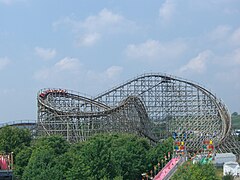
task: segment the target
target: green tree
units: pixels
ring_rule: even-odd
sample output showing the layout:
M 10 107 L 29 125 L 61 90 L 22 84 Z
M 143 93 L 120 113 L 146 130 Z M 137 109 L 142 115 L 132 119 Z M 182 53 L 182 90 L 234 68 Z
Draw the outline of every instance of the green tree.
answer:
M 81 149 L 76 148 L 76 146 L 70 150 L 66 155 L 66 156 L 70 158 L 68 158 L 68 162 L 70 163 L 69 168 L 66 172 L 66 178 L 67 180 L 78 179 L 84 179 L 88 180 L 89 179 L 94 179 L 92 178 L 91 177 L 90 168 L 88 164 L 86 164 L 82 155 L 83 154 L 78 151 L 79 150 Z M 89 161 L 91 161 L 90 159 Z
M 222 179 L 225 180 L 234 180 L 234 176 L 230 173 L 226 174 L 225 177 L 224 175 Z
M 49 178 L 58 180 L 62 179 L 66 179 L 65 175 L 69 167 L 68 160 L 65 155 L 69 147 L 69 143 L 66 140 L 59 136 L 52 136 L 48 137 L 45 137 L 38 139 L 33 143 L 31 156 L 25 169 L 23 173 L 22 179 L 34 179 L 38 180 L 43 179 L 49 179 Z
M 67 142 L 62 136 L 56 135 L 52 135 L 54 136 L 48 136 L 42 137 L 38 139 L 36 139 L 33 143 L 33 149 L 47 146 L 48 147 L 52 148 L 54 150 L 54 154 L 59 155 L 63 154 L 63 153 L 67 152 L 70 146 L 69 142 Z
M 218 180 L 216 173 L 216 170 L 213 164 L 205 164 L 203 165 L 199 163 L 195 164 L 193 164 L 189 161 L 182 166 L 180 167 L 179 168 L 172 178 L 174 180 Z
M 172 138 L 168 138 L 161 143 L 159 143 L 155 146 L 150 149 L 147 156 L 147 161 L 150 163 L 149 166 L 148 170 L 152 169 L 154 165 L 157 165 L 159 161 L 161 164 L 162 160 L 164 160 L 163 163 L 165 163 L 165 156 L 169 157 L 168 156 L 168 153 L 170 153 L 170 156 L 173 152 L 173 140 Z
M 113 179 L 116 174 L 116 171 L 114 163 L 111 157 L 110 146 L 111 148 L 111 136 L 107 135 L 98 135 L 93 137 L 89 140 L 85 142 L 79 144 L 73 153 L 73 158 L 75 158 L 72 169 L 70 169 L 74 174 L 79 175 L 85 178 L 90 179 Z M 79 171 L 77 169 L 80 167 Z
M 98 134 L 94 136 L 87 141 L 74 144 L 70 144 L 60 136 L 51 136 L 34 139 L 30 147 L 24 145 L 22 149 L 16 156 L 16 167 L 15 174 L 18 179 L 49 179 L 50 176 L 53 179 L 84 179 L 88 180 L 105 179 L 138 179 L 145 170 L 148 163 L 148 159 L 152 160 L 152 158 L 164 158 L 165 155 L 172 150 L 172 140 L 169 139 L 152 148 L 147 140 L 131 134 L 119 134 L 115 133 L 113 134 Z
M 75 179 L 78 177 L 82 177 L 85 179 L 115 179 L 113 178 L 122 179 L 133 179 L 139 177 L 145 168 L 147 151 L 150 149 L 150 146 L 146 139 L 140 138 L 134 135 L 124 134 L 99 134 L 82 143 L 76 144 L 71 153 L 73 160 L 71 160 L 72 164 L 72 168 L 68 172 L 68 179 Z
M 116 134 L 112 136 L 112 141 L 111 150 L 110 150 L 112 158 L 116 168 L 117 174 L 123 177 L 123 179 L 134 179 L 139 178 L 139 175 L 146 169 L 147 159 L 147 154 L 150 148 L 150 146 L 146 139 L 140 138 L 136 136 L 127 134 L 118 135 L 120 134 Z
M 22 179 L 22 176 L 26 167 L 27 166 L 32 153 L 32 148 L 30 147 L 26 147 L 24 148 L 15 156 L 14 173 L 14 174 L 17 178 L 18 179 Z
M 21 149 L 22 149 L 26 146 L 30 146 L 31 139 L 31 135 L 30 131 L 26 129 L 22 129 L 14 127 L 8 126 L 6 126 L 0 129 L 0 151 L 3 152 L 8 153 L 13 152 L 15 156 Z

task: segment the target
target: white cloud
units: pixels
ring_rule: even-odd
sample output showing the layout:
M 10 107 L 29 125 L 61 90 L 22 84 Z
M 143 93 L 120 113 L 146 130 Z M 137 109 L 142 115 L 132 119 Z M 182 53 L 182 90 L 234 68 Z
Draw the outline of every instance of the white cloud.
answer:
M 211 51 L 207 50 L 205 51 L 204 51 L 198 54 L 197 57 L 195 57 L 189 61 L 186 65 L 182 66 L 179 71 L 180 71 L 180 73 L 188 72 L 193 73 L 203 73 L 206 69 L 206 65 L 207 61 L 211 55 L 212 54 Z
M 110 81 L 111 81 L 117 78 L 122 73 L 123 69 L 121 66 L 111 66 L 109 67 L 105 70 L 101 72 L 98 72 L 90 70 L 87 71 L 87 77 L 90 81 L 99 82 L 103 82 L 101 83 L 109 85 Z
M 79 60 L 76 58 L 65 57 L 54 65 L 54 69 L 56 69 L 58 71 L 66 71 L 64 70 L 70 71 L 74 71 L 79 69 L 81 65 Z
M 0 70 L 4 68 L 10 63 L 10 59 L 6 57 L 1 58 L 0 56 Z
M 59 78 L 63 78 L 63 77 L 68 75 L 69 74 L 77 74 L 81 69 L 81 64 L 79 60 L 77 58 L 65 57 L 59 61 L 51 67 L 42 69 L 41 70 L 36 72 L 34 76 L 36 80 L 37 79 L 40 80 L 44 80 L 49 78 L 52 79 Z
M 124 17 L 120 15 L 114 13 L 107 9 L 102 9 L 97 16 L 90 16 L 87 18 L 85 20 L 82 24 L 82 27 L 87 29 L 91 31 L 94 31 L 105 28 L 109 26 L 118 24 L 123 21 L 124 21 Z
M 224 69 L 225 70 L 235 68 L 240 64 L 240 48 L 235 48 L 237 49 L 232 50 L 229 52 L 228 50 L 224 52 L 218 53 L 215 50 L 215 54 L 212 53 L 210 54 L 214 56 L 211 56 L 211 64 L 208 65 L 211 65 L 215 68 L 211 68 L 217 71 L 220 69 Z
M 97 43 L 96 42 L 101 38 L 101 35 L 98 33 L 88 33 L 90 34 L 86 34 L 79 38 L 77 43 L 79 47 L 80 46 L 86 46 L 88 47 L 93 45 Z
M 140 44 L 132 44 L 128 45 L 127 50 L 127 54 L 129 57 L 136 58 L 143 58 L 141 57 L 152 58 L 158 56 L 158 52 L 163 48 L 162 46 L 158 41 L 154 40 L 149 40 L 145 42 Z
M 213 40 L 220 40 L 224 39 L 228 37 L 230 33 L 230 31 L 232 28 L 230 26 L 226 25 L 222 25 L 217 27 L 211 32 L 210 31 L 209 37 Z
M 112 66 L 108 68 L 105 72 L 105 73 L 107 76 L 107 77 L 111 79 L 119 75 L 119 73 L 120 75 L 123 69 L 122 67 L 118 66 Z
M 76 20 L 75 19 L 75 18 L 67 16 L 68 17 L 65 17 L 54 22 L 52 24 L 53 29 L 56 30 L 60 27 L 63 26 L 69 26 L 72 30 L 72 31 L 76 33 L 77 32 L 78 32 L 81 27 L 79 26 L 81 26 L 81 22 Z
M 120 75 L 123 69 L 122 67 L 118 66 L 112 66 L 101 72 L 98 72 L 84 68 L 84 65 L 76 58 L 66 57 L 60 60 L 52 66 L 47 68 L 44 68 L 38 71 L 33 75 L 36 80 L 54 82 L 54 83 L 59 82 L 63 82 L 67 80 L 69 82 L 65 82 L 68 83 L 73 82 L 73 81 L 78 83 L 87 84 L 94 82 L 95 85 L 100 84 L 102 85 L 107 83 L 108 84 L 115 79 Z
M 132 44 L 128 45 L 126 49 L 126 53 L 129 58 L 137 59 L 141 59 L 152 60 L 161 58 L 166 59 L 170 59 L 175 58 L 181 54 L 186 50 L 186 44 L 180 41 L 171 42 L 163 43 L 156 40 L 147 40 L 146 42 L 139 44 Z
M 103 9 L 96 15 L 92 15 L 88 17 L 83 20 L 79 21 L 72 17 L 66 17 L 53 23 L 53 28 L 56 29 L 60 26 L 69 26 L 74 34 L 76 35 L 76 39 L 77 45 L 82 46 L 90 46 L 96 43 L 100 38 L 105 36 L 106 35 L 117 33 L 125 33 L 134 32 L 137 28 L 134 22 L 129 20 L 125 18 L 121 15 L 113 12 L 107 9 Z
M 175 8 L 176 4 L 171 0 L 166 0 L 162 5 L 159 10 L 159 15 L 161 19 L 162 17 L 163 21 L 167 21 L 171 20 L 173 15 L 175 11 Z
M 44 84 L 48 87 L 63 87 L 69 89 L 77 89 L 81 92 L 86 93 L 92 96 L 104 91 L 109 88 L 113 87 L 119 80 L 121 74 L 123 70 L 123 68 L 119 66 L 111 66 L 100 72 L 92 69 L 88 69 L 82 65 L 78 59 L 66 57 L 52 66 L 51 67 L 42 69 L 36 72 L 34 75 L 34 79 Z
M 228 25 L 221 25 L 219 26 L 218 26 L 213 30 L 209 33 L 207 33 L 209 34 L 205 37 L 212 41 L 216 41 L 219 43 L 214 45 L 220 46 L 217 45 L 222 45 L 219 47 L 223 47 L 228 48 L 228 46 L 235 46 L 235 47 L 240 45 L 240 27 L 236 28 L 235 29 Z
M 54 58 L 56 54 L 56 50 L 54 49 L 47 49 L 39 47 L 35 47 L 35 51 L 37 55 L 46 60 Z

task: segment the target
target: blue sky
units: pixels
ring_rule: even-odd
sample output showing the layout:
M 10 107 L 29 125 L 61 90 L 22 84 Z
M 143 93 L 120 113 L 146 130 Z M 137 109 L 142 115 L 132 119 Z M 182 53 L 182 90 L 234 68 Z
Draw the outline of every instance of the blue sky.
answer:
M 154 0 L 150 1 L 144 0 L 81 0 L 77 1 L 57 0 L 0 0 L 0 122 L 5 122 L 24 119 L 37 119 L 37 104 L 36 99 L 37 93 L 40 89 L 49 87 L 70 89 L 94 96 L 122 82 L 144 73 L 157 72 L 170 74 L 188 79 L 202 84 L 223 100 L 232 112 L 236 111 L 240 113 L 240 15 L 240 0 L 210 0 L 206 1 L 184 0 Z

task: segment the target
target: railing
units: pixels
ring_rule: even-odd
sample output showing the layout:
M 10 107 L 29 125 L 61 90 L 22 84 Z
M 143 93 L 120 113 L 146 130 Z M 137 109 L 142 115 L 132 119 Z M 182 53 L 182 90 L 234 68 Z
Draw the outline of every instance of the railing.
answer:
M 18 121 L 14 121 L 3 123 L 0 124 L 0 128 L 7 126 L 11 126 L 23 124 L 35 124 L 36 122 L 36 120 L 16 120 Z
M 154 180 L 166 180 L 170 179 L 170 178 L 176 171 L 179 165 L 180 166 L 184 161 L 184 157 L 178 157 L 176 158 L 172 158 L 166 165 L 154 178 Z

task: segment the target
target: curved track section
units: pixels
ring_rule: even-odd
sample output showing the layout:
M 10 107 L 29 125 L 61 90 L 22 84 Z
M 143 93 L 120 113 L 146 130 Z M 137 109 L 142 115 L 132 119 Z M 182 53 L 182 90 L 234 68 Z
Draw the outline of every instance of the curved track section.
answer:
M 206 139 L 211 139 L 215 142 L 215 146 L 222 144 L 229 133 L 231 125 L 230 115 L 226 107 L 223 102 L 207 89 L 197 84 L 187 80 L 167 75 L 159 74 L 144 74 L 126 82 L 110 90 L 95 97 L 94 100 L 103 103 L 107 103 L 108 105 L 113 107 L 118 105 L 124 97 L 133 95 L 138 97 L 144 104 L 150 121 L 154 123 L 154 127 L 151 132 L 160 139 L 170 136 L 173 133 L 177 135 L 176 140 L 185 141 L 188 149 L 201 149 L 202 141 Z
M 40 134 L 62 134 L 71 142 L 82 141 L 96 133 L 105 132 L 131 132 L 148 137 L 153 140 L 157 141 L 170 136 L 174 133 L 177 140 L 184 140 L 188 149 L 201 149 L 202 141 L 206 139 L 212 139 L 216 147 L 222 145 L 230 133 L 231 119 L 228 111 L 223 102 L 207 89 L 197 84 L 187 80 L 172 76 L 155 73 L 156 74 L 145 74 L 137 77 L 107 91 L 93 98 L 89 98 L 72 91 L 57 89 L 45 89 L 40 91 L 38 95 L 38 130 Z
M 0 129 L 6 126 L 10 126 L 14 127 L 23 128 L 31 130 L 35 129 L 36 125 L 36 120 L 17 120 L 19 121 L 14 121 L 0 124 Z
M 126 132 L 133 133 L 150 138 L 150 139 L 155 140 L 151 132 L 151 122 L 150 122 L 143 103 L 135 96 L 129 96 L 125 99 L 122 100 L 120 105 L 116 107 L 110 107 L 102 103 L 67 90 L 52 89 L 50 90 L 43 90 L 39 93 L 38 100 L 38 132 L 40 135 L 49 134 L 47 135 L 56 134 L 62 134 L 68 141 L 73 142 L 83 141 L 85 140 L 94 134 L 106 132 Z

